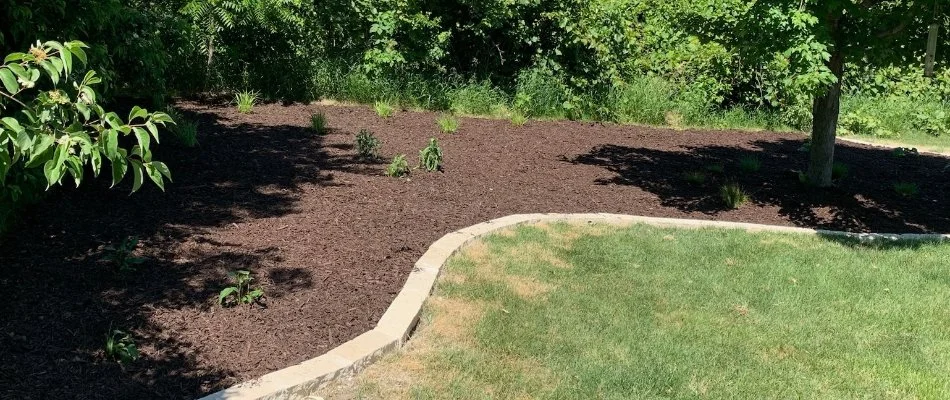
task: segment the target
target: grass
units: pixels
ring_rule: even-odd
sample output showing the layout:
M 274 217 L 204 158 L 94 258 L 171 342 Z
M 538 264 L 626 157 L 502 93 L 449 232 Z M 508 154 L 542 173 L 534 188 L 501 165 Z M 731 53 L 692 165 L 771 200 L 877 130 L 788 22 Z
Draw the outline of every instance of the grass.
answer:
M 950 135 L 943 134 L 935 136 L 927 132 L 917 124 L 917 115 L 921 113 L 931 113 L 950 108 L 950 105 L 939 101 L 917 101 L 906 98 L 892 98 L 860 97 L 850 96 L 842 99 L 841 110 L 842 116 L 851 113 L 872 116 L 879 121 L 884 129 L 896 133 L 896 137 L 882 138 L 866 135 L 855 135 L 850 138 L 899 147 L 915 147 L 923 151 L 950 153 Z
M 574 226 L 557 224 L 525 227 L 495 235 L 471 246 L 449 262 L 425 311 L 422 324 L 406 349 L 381 361 L 351 380 L 325 390 L 329 398 L 384 398 L 461 399 L 476 398 L 619 399 L 950 398 L 950 382 L 945 378 L 950 366 L 950 322 L 946 308 L 946 293 L 950 280 L 950 244 L 889 242 L 874 246 L 813 236 L 717 230 L 678 230 L 636 226 L 620 228 L 597 225 Z
M 252 112 L 259 99 L 259 95 L 257 92 L 245 90 L 245 91 L 235 94 L 235 103 L 239 112 L 241 113 L 248 114 Z
M 454 134 L 458 130 L 459 126 L 459 122 L 457 118 L 450 114 L 441 114 L 438 118 L 436 122 L 439 128 L 442 133 L 450 134 Z
M 387 118 L 391 117 L 394 113 L 394 107 L 387 102 L 381 101 L 376 101 L 374 104 L 374 110 L 379 117 L 383 118 Z
M 748 195 L 745 192 L 738 184 L 733 183 L 729 183 L 720 187 L 720 197 L 724 204 L 726 206 L 731 209 L 737 209 L 746 203 L 749 199 Z
M 316 112 L 311 115 L 311 126 L 312 130 L 318 134 L 323 134 L 327 133 L 327 118 L 325 114 L 321 112 Z
M 739 167 L 742 172 L 747 173 L 753 173 L 758 172 L 761 168 L 762 164 L 759 158 L 755 156 L 744 156 L 739 161 Z

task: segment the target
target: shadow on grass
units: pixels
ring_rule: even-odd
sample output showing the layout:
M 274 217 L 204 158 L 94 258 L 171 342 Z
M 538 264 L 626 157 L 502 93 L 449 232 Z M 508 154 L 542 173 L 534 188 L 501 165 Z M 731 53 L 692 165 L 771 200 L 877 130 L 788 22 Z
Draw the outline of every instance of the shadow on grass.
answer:
M 153 315 L 187 309 L 207 310 L 215 306 L 217 292 L 228 284 L 227 272 L 239 269 L 255 270 L 264 265 L 271 267 L 256 280 L 268 282 L 267 297 L 277 298 L 313 287 L 315 281 L 307 269 L 284 265 L 275 248 L 261 248 L 207 238 L 208 231 L 253 219 L 278 217 L 292 212 L 302 187 L 344 185 L 333 177 L 338 171 L 363 172 L 376 168 L 348 155 L 332 156 L 324 149 L 323 138 L 306 127 L 293 126 L 229 125 L 212 115 L 184 112 L 199 123 L 199 148 L 158 147 L 155 158 L 170 165 L 174 179 L 165 193 L 150 185 L 130 197 L 130 178 L 112 191 L 105 177 L 86 183 L 78 189 L 59 190 L 33 209 L 0 245 L 0 287 L 5 292 L 0 314 L 0 398 L 178 398 L 206 393 L 234 383 L 233 372 L 199 363 L 201 343 L 190 343 L 154 323 Z M 114 266 L 102 261 L 105 246 L 118 243 L 130 235 L 142 239 L 141 251 L 149 259 L 133 273 L 117 274 Z M 109 327 L 131 331 L 145 358 L 125 367 L 105 359 L 102 350 Z
M 839 144 L 836 153 L 836 160 L 849 166 L 849 173 L 834 188 L 824 189 L 809 187 L 798 182 L 798 173 L 807 164 L 807 153 L 800 151 L 803 141 L 785 139 L 776 141 L 756 141 L 751 148 L 716 146 L 683 147 L 680 151 L 659 150 L 607 144 L 563 161 L 570 163 L 599 166 L 613 173 L 613 177 L 594 182 L 603 185 L 632 185 L 657 195 L 664 206 L 716 216 L 727 211 L 718 195 L 719 186 L 730 182 L 739 184 L 749 195 L 753 204 L 764 207 L 777 207 L 779 213 L 800 226 L 866 232 L 920 233 L 925 232 L 950 232 L 950 182 L 943 171 L 950 159 L 927 155 L 896 157 L 888 150 Z M 921 188 L 920 195 L 907 199 L 893 191 L 895 182 L 914 182 Z M 755 157 L 762 163 L 758 171 L 745 171 L 740 168 L 740 159 Z M 684 175 L 690 172 L 701 173 L 704 181 L 691 183 Z

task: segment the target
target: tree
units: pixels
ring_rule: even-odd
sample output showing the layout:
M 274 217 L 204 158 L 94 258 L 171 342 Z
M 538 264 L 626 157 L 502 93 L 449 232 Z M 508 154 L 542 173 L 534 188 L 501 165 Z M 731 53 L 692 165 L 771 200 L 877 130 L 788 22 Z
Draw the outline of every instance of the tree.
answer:
M 705 5 L 697 5 L 693 0 L 681 0 L 665 6 L 670 10 L 692 10 L 685 15 L 679 16 L 680 24 L 706 40 L 726 44 L 735 50 L 741 63 L 760 65 L 777 72 L 768 78 L 775 93 L 764 96 L 775 104 L 811 104 L 812 134 L 807 176 L 812 184 L 823 187 L 830 186 L 842 84 L 849 66 L 921 65 L 921 59 L 926 49 L 928 25 L 935 22 L 946 25 L 950 6 L 940 6 L 948 0 L 703 0 Z
M 102 81 L 93 69 L 82 74 L 78 64 L 86 64 L 85 44 L 78 41 L 63 43 L 51 41 L 34 44 L 26 53 L 13 53 L 5 57 L 0 69 L 0 175 L 0 194 L 10 191 L 17 197 L 23 189 L 17 186 L 17 175 L 27 175 L 41 169 L 47 188 L 61 184 L 66 177 L 71 177 L 77 186 L 81 183 L 88 168 L 97 176 L 107 160 L 115 186 L 131 171 L 133 176 L 133 192 L 140 188 L 146 176 L 163 190 L 165 179 L 171 180 L 170 171 L 164 163 L 152 160 L 151 143 L 159 140 L 158 126 L 174 122 L 164 113 L 152 113 L 134 106 L 125 121 L 114 112 L 106 111 L 98 102 L 99 96 L 93 87 Z M 128 148 L 120 144 L 120 137 L 133 136 L 135 144 Z

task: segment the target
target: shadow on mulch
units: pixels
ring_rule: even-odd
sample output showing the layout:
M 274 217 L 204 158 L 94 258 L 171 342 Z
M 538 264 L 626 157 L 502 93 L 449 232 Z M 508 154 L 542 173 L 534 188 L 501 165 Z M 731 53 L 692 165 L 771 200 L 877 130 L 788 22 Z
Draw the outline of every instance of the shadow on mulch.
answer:
M 685 211 L 715 215 L 726 211 L 718 195 L 718 188 L 725 183 L 737 183 L 749 194 L 753 205 L 778 206 L 780 214 L 796 225 L 837 230 L 868 231 L 867 221 L 875 221 L 872 230 L 886 229 L 898 233 L 950 232 L 950 214 L 938 206 L 938 201 L 950 199 L 950 189 L 947 184 L 950 165 L 950 160 L 938 156 L 920 155 L 897 157 L 890 150 L 852 146 L 836 146 L 836 161 L 847 165 L 850 172 L 832 188 L 825 189 L 810 187 L 799 182 L 798 171 L 788 167 L 799 163 L 789 158 L 801 153 L 801 141 L 794 140 L 752 141 L 758 149 L 718 146 L 688 147 L 686 151 L 643 148 L 608 144 L 593 148 L 587 153 L 562 160 L 574 164 L 599 166 L 615 174 L 612 178 L 598 180 L 595 184 L 635 186 L 658 196 L 663 206 Z M 893 184 L 902 181 L 914 182 L 920 187 L 920 194 L 909 198 L 900 195 L 893 190 Z M 745 172 L 738 165 L 744 157 L 756 157 L 762 164 L 758 172 Z M 705 183 L 689 183 L 684 175 L 689 172 L 700 172 L 706 176 Z M 722 171 L 711 171 L 715 165 L 722 166 Z
M 156 158 L 173 166 L 174 196 L 149 185 L 129 197 L 129 178 L 115 190 L 105 190 L 109 183 L 105 178 L 90 182 L 79 188 L 55 191 L 48 200 L 30 210 L 20 225 L 0 247 L 0 286 L 8 300 L 0 303 L 0 398 L 23 399 L 84 398 L 92 388 L 96 398 L 181 398 L 181 393 L 204 393 L 235 383 L 232 371 L 210 368 L 195 359 L 201 355 L 187 349 L 201 348 L 202 344 L 182 342 L 174 333 L 149 321 L 155 311 L 169 312 L 187 307 L 214 308 L 217 292 L 227 284 L 227 271 L 282 261 L 273 248 L 246 252 L 236 244 L 212 242 L 200 236 L 207 229 L 225 227 L 247 219 L 275 217 L 293 212 L 299 186 L 306 184 L 324 186 L 343 185 L 333 179 L 336 171 L 358 172 L 366 168 L 358 159 L 329 155 L 322 147 L 322 137 L 302 127 L 287 126 L 225 125 L 211 115 L 186 112 L 201 127 L 200 147 L 192 149 L 170 147 L 156 148 Z M 107 244 L 117 244 L 130 235 L 141 239 L 148 262 L 136 272 L 119 273 L 103 259 Z M 124 366 L 106 359 L 102 350 L 108 328 L 136 331 L 136 343 L 147 359 Z M 314 278 L 308 269 L 296 266 L 283 266 L 269 271 L 267 298 L 278 298 L 290 292 L 312 287 Z M 42 253 L 34 246 L 18 249 L 17 243 L 42 243 Z M 178 245 L 193 240 L 188 252 L 182 253 Z

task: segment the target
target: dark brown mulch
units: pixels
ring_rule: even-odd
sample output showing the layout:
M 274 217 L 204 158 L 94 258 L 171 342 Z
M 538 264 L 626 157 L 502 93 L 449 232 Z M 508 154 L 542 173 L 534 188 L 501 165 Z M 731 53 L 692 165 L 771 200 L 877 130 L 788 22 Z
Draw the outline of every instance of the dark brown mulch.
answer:
M 436 114 L 403 112 L 388 120 L 378 119 L 369 108 L 266 105 L 245 116 L 229 108 L 207 108 L 192 103 L 186 107 L 201 119 L 200 149 L 164 148 L 160 155 L 171 166 L 175 180 L 164 194 L 150 186 L 129 198 L 127 190 L 106 190 L 106 182 L 91 183 L 77 190 L 60 190 L 39 206 L 0 247 L 0 397 L 23 399 L 191 398 L 312 358 L 371 328 L 402 285 L 416 258 L 439 236 L 470 224 L 514 213 L 555 212 L 603 212 L 740 221 L 862 231 L 917 232 L 950 231 L 948 159 L 932 156 L 896 158 L 889 151 L 841 143 L 837 155 L 852 171 L 837 189 L 819 190 L 801 186 L 794 171 L 805 165 L 801 134 L 681 131 L 579 122 L 532 122 L 521 128 L 499 120 L 463 119 L 456 135 L 437 135 Z M 409 180 L 383 177 L 384 161 L 366 162 L 355 158 L 353 134 L 361 128 L 372 129 L 382 140 L 385 159 L 404 152 L 413 163 L 429 137 L 439 136 L 446 155 L 444 173 L 415 172 Z M 215 305 L 216 294 L 225 284 L 229 270 L 250 269 L 267 294 L 264 305 L 224 309 Z M 140 253 L 150 259 L 135 273 L 117 274 L 102 259 L 104 246 L 129 236 L 142 238 Z M 144 358 L 125 367 L 103 359 L 104 334 L 110 326 L 133 331 Z M 739 210 L 723 210 L 717 198 L 717 187 L 726 180 L 737 181 L 751 194 L 752 202 Z M 721 162 L 724 174 L 710 173 L 706 184 L 687 185 L 682 174 Z M 322 137 L 308 131 L 310 113 L 319 108 L 328 115 L 332 132 Z M 902 198 L 891 189 L 895 181 L 917 182 L 922 192 L 915 198 Z M 737 159 L 756 154 L 764 165 L 758 173 L 739 173 Z

